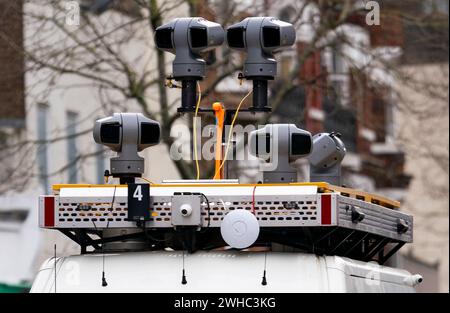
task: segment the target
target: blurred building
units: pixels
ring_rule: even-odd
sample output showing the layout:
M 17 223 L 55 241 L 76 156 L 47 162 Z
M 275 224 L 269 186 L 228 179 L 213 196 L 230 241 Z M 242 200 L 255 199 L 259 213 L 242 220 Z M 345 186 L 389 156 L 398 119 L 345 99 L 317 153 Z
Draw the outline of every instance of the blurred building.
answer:
M 401 252 L 392 264 L 423 274 L 425 282 L 420 288 L 424 291 L 448 291 L 448 134 L 448 71 L 448 41 L 443 43 L 439 30 L 425 29 L 436 41 L 424 47 L 415 25 L 406 25 L 395 19 L 382 20 L 380 26 L 367 26 L 363 14 L 350 16 L 346 23 L 326 38 L 331 42 L 325 50 L 310 53 L 295 75 L 294 85 L 275 109 L 270 121 L 276 123 L 294 123 L 315 133 L 323 131 L 339 131 L 349 151 L 344 161 L 344 185 L 382 194 L 402 202 L 402 208 L 415 216 L 415 242 Z M 28 170 L 33 179 L 18 180 L 20 184 L 8 187 L 6 179 L 0 186 L 0 243 L 2 250 L 0 261 L 0 287 L 20 289 L 30 283 L 37 268 L 44 259 L 52 255 L 55 243 L 59 254 L 79 253 L 78 247 L 58 232 L 42 231 L 37 228 L 37 196 L 50 191 L 53 183 L 102 183 L 104 169 L 108 167 L 108 155 L 93 142 L 90 131 L 95 119 L 113 113 L 101 105 L 95 87 L 85 86 L 86 80 L 64 75 L 56 84 L 60 86 L 84 86 L 54 91 L 41 101 L 47 83 L 44 70 L 40 75 L 25 74 L 25 60 L 20 51 L 32 40 L 33 29 L 23 19 L 22 10 L 35 10 L 32 3 L 23 8 L 21 1 L 0 0 L 0 137 L 0 147 L 29 140 L 36 142 L 27 153 L 33 166 Z M 446 93 L 434 85 L 426 92 L 407 84 L 383 71 L 365 68 L 370 61 L 366 55 L 354 47 L 359 44 L 364 50 L 382 56 L 387 63 L 402 67 L 406 74 L 422 82 L 437 80 L 447 82 Z M 290 73 L 299 58 L 306 51 L 314 34 L 311 28 L 299 25 L 296 48 L 280 55 L 279 79 L 271 85 L 272 92 L 290 80 Z M 131 1 L 81 0 L 82 9 L 105 22 L 114 20 L 115 16 L 134 16 L 139 13 Z M 180 178 L 164 147 L 156 147 L 146 154 L 148 176 L 157 181 L 168 178 Z M 236 76 L 225 78 L 207 98 L 206 103 L 226 98 L 226 105 L 236 105 L 251 85 L 239 86 Z M 408 1 L 408 6 L 395 1 L 380 1 L 383 10 L 396 10 L 400 7 L 412 14 L 448 14 L 448 8 L 434 1 Z M 266 1 L 260 1 L 266 14 L 288 21 L 295 18 L 293 6 L 301 1 Z M 258 180 L 257 160 L 231 163 L 231 170 L 236 172 L 243 182 Z M 216 1 L 213 10 L 200 0 L 197 15 L 221 22 L 227 19 L 219 13 L 225 12 L 232 1 Z M 18 159 L 0 151 L 0 170 L 7 178 Z M 239 123 L 254 124 L 262 120 L 260 115 L 243 114 L 239 116 Z M 307 179 L 308 171 L 306 163 L 299 163 L 299 177 Z M 305 22 L 318 10 L 312 5 L 305 12 Z M 119 104 L 123 109 L 140 110 L 132 102 Z M 139 42 L 133 42 L 128 50 L 147 49 Z M 179 6 L 178 15 L 188 15 L 188 8 Z M 445 56 L 435 48 L 443 44 L 447 49 Z M 212 80 L 224 73 L 213 71 L 209 76 Z M 336 35 L 346 37 L 348 44 L 336 39 Z M 82 153 L 92 155 L 84 160 L 78 159 Z M 49 43 L 56 44 L 60 38 L 56 35 Z M 252 13 L 243 11 L 242 18 Z
M 353 178 L 345 182 L 353 187 L 366 188 L 370 187 L 357 182 L 370 182 L 374 191 L 396 199 L 402 202 L 402 210 L 413 214 L 415 218 L 415 241 L 394 260 L 394 264 L 414 272 L 423 273 L 426 282 L 418 291 L 435 292 L 448 292 L 448 238 L 448 117 L 448 1 L 410 1 L 399 3 L 395 1 L 383 1 L 381 7 L 382 17 L 380 26 L 366 26 L 364 16 L 355 15 L 349 18 L 349 24 L 361 28 L 351 31 L 352 39 L 364 32 L 369 40 L 368 51 L 373 53 L 382 52 L 385 56 L 394 53 L 388 63 L 399 67 L 403 76 L 395 77 L 372 76 L 348 66 L 342 56 L 350 53 L 341 53 L 333 46 L 330 54 L 315 53 L 304 65 L 300 74 L 304 81 L 322 77 L 319 82 L 305 88 L 305 117 L 303 123 L 312 131 L 340 131 L 353 159 L 359 160 L 360 168 L 347 167 L 347 173 Z M 398 10 L 415 18 L 411 20 L 399 18 Z M 309 114 L 322 109 L 320 114 Z
M 25 78 L 24 73 L 25 60 L 22 53 L 23 47 L 23 32 L 22 1 L 14 1 L 0 0 L 0 132 L 0 147 L 11 145 L 26 138 Z M 25 193 L 18 195 L 6 195 L 0 191 L 0 244 L 2 251 L 0 258 L 0 291 L 21 291 L 29 285 L 29 280 L 32 276 L 32 265 L 37 253 L 36 247 L 38 230 L 32 226 L 36 220 L 36 211 L 30 208 L 35 208 L 36 198 L 32 195 Z M 7 183 L 6 179 L 14 170 L 14 159 L 19 157 L 1 150 L 0 155 L 0 167 L 2 174 L 0 181 L 0 190 L 4 191 Z
M 314 33 L 307 27 L 297 29 L 297 51 L 280 54 L 279 78 L 271 87 L 276 90 L 289 83 L 291 71 L 304 53 L 308 55 L 299 70 L 293 86 L 275 109 L 270 121 L 277 123 L 294 123 L 314 133 L 335 131 L 340 133 L 348 151 L 343 163 L 344 185 L 381 194 L 400 201 L 404 211 L 415 215 L 415 241 L 390 260 L 390 264 L 423 274 L 425 282 L 418 290 L 425 292 L 448 292 L 448 115 L 448 1 L 411 1 L 381 1 L 381 25 L 366 25 L 366 11 L 349 16 L 345 23 L 329 36 L 341 37 L 323 50 L 309 51 Z M 294 17 L 296 11 L 291 1 L 268 1 L 263 1 L 269 14 L 288 21 Z M 234 162 L 233 168 L 244 180 L 252 181 L 260 179 L 256 160 L 252 168 L 247 162 Z M 396 66 L 405 77 L 393 75 L 383 67 Z M 385 65 L 377 67 L 376 62 L 368 63 L 369 55 L 377 55 Z M 300 178 L 307 179 L 307 164 L 299 164 Z M 225 93 L 233 89 L 231 81 L 218 86 Z M 256 123 L 257 119 L 248 116 L 248 124 Z M 236 104 L 240 100 L 241 94 L 236 94 Z M 305 10 L 304 22 L 310 18 Z M 401 18 L 403 13 L 412 18 Z M 246 120 L 246 116 L 241 115 L 240 119 Z
M 424 278 L 429 280 L 426 285 L 420 287 L 422 291 L 449 292 L 449 144 L 449 39 L 448 26 L 449 2 L 445 0 L 439 1 L 410 1 L 408 10 L 415 19 L 404 22 L 402 26 L 404 37 L 403 52 L 401 62 L 401 72 L 405 79 L 399 80 L 395 86 L 398 104 L 395 112 L 397 123 L 398 140 L 406 154 L 405 172 L 413 177 L 403 200 L 403 207 L 408 213 L 413 214 L 416 225 L 414 243 L 405 249 L 403 261 L 405 265 L 425 273 Z
M 298 122 L 314 133 L 322 131 L 336 131 L 340 132 L 349 152 L 344 163 L 344 183 L 349 186 L 379 193 L 401 201 L 403 210 L 415 216 L 415 234 L 414 243 L 400 252 L 392 261 L 392 265 L 403 267 L 413 272 L 423 273 L 426 282 L 418 291 L 431 292 L 448 292 L 448 249 L 449 245 L 448 220 L 449 205 L 448 174 L 448 124 L 449 120 L 448 103 L 448 1 L 411 1 L 381 1 L 381 22 L 379 26 L 367 26 L 364 14 L 350 16 L 343 28 L 344 36 L 347 35 L 347 44 L 332 45 L 322 53 L 316 52 L 306 60 L 299 73 L 300 85 L 287 96 L 278 112 L 284 121 L 292 120 L 292 116 L 300 117 Z M 359 42 L 364 44 L 364 50 L 376 55 L 381 55 L 387 65 L 397 66 L 402 74 L 396 77 L 389 73 L 361 70 L 365 54 L 355 55 L 350 46 Z M 298 46 L 300 54 L 309 44 L 300 42 Z M 399 12 L 413 18 L 401 18 Z M 292 111 L 296 103 L 298 112 Z M 281 9 L 280 14 L 290 11 Z
M 79 246 L 57 231 L 42 230 L 38 228 L 38 195 L 51 193 L 52 184 L 63 183 L 104 183 L 104 171 L 109 168 L 109 153 L 94 142 L 91 132 L 95 119 L 113 114 L 115 110 L 143 112 L 133 101 L 124 101 L 112 92 L 108 95 L 108 101 L 120 103 L 112 110 L 110 103 L 104 104 L 99 98 L 98 89 L 91 81 L 70 74 L 54 77 L 46 69 L 26 71 L 27 65 L 23 52 L 25 48 L 36 54 L 43 51 L 33 51 L 35 43 L 38 47 L 64 45 L 64 34 L 53 24 L 50 28 L 44 21 L 38 31 L 36 23 L 30 21 L 29 14 L 53 17 L 55 11 L 51 4 L 29 2 L 0 0 L 0 148 L 0 245 L 2 249 L 0 260 L 0 291 L 20 291 L 30 286 L 39 267 L 45 259 L 53 256 L 55 244 L 58 255 L 79 254 Z M 80 1 L 81 10 L 100 21 L 106 32 L 111 30 L 125 19 L 131 19 L 140 13 L 133 1 L 111 1 L 94 0 Z M 180 178 L 165 146 L 161 145 L 143 153 L 149 161 L 146 165 L 146 177 L 156 181 Z M 130 63 L 136 51 L 146 51 L 147 43 L 139 39 L 129 41 L 128 48 Z M 82 17 L 79 25 L 69 26 L 75 31 L 86 26 Z M 140 30 L 151 42 L 152 32 L 146 28 Z M 180 15 L 186 15 L 186 6 L 179 6 Z M 155 66 L 151 63 L 143 66 Z

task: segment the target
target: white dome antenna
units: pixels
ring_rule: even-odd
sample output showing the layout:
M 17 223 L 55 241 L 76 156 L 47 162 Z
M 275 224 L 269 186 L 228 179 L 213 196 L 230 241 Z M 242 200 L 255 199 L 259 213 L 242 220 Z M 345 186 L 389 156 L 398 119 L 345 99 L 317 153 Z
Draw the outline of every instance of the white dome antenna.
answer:
M 254 214 L 253 214 L 248 211 L 240 209 L 241 210 L 232 211 L 225 216 L 221 224 L 221 234 L 224 240 L 227 244 L 233 248 L 242 249 L 247 248 L 256 242 L 257 238 L 258 238 L 260 229 L 258 221 Z

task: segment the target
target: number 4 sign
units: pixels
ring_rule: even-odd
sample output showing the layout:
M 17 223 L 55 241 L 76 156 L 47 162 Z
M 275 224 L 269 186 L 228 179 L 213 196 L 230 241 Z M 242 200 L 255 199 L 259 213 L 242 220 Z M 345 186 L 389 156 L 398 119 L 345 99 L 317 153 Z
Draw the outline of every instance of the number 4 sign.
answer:
M 148 220 L 150 217 L 150 188 L 149 184 L 128 184 L 128 219 L 136 221 Z
M 142 186 L 140 185 L 136 185 L 136 186 L 133 196 L 135 198 L 139 201 L 142 201 L 143 196 L 142 193 Z

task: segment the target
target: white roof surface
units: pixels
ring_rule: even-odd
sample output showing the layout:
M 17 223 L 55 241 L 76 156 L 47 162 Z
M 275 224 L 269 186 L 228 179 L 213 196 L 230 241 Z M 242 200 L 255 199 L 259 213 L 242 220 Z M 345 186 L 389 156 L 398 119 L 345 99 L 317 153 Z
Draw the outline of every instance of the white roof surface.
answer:
M 414 292 L 410 272 L 334 256 L 319 257 L 312 254 L 288 252 L 267 252 L 267 286 L 261 284 L 263 274 L 265 252 L 213 251 L 200 251 L 193 254 L 185 254 L 186 285 L 181 285 L 183 257 L 182 251 L 157 251 L 110 254 L 105 254 L 105 270 L 108 286 L 101 287 L 102 267 L 102 254 L 90 254 L 57 258 L 57 273 L 56 292 L 197 292 L 202 293 L 225 292 L 281 292 L 285 293 L 294 292 Z M 42 266 L 32 288 L 31 292 L 54 292 L 54 259 L 48 259 Z

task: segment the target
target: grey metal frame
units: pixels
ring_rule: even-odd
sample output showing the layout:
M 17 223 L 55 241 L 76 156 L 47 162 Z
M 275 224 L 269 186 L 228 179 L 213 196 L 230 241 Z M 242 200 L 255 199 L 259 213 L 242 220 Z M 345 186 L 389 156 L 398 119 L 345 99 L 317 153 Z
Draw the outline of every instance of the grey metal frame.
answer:
M 255 200 L 255 214 L 261 227 L 276 227 L 299 228 L 304 227 L 325 228 L 333 226 L 344 229 L 366 233 L 401 242 L 413 242 L 413 216 L 375 204 L 343 196 L 336 193 L 331 193 L 331 213 L 333 217 L 330 225 L 321 225 L 321 194 L 301 195 L 259 196 Z M 55 196 L 55 226 L 48 228 L 65 229 L 93 229 L 118 228 L 137 228 L 136 224 L 126 220 L 127 214 L 127 198 L 122 196 L 115 197 L 114 205 L 111 205 L 111 198 L 101 198 L 91 199 L 84 197 L 74 197 L 66 198 Z M 201 205 L 201 225 L 216 228 L 220 227 L 221 221 L 228 211 L 240 209 L 252 210 L 252 196 L 220 196 L 208 195 L 211 209 L 209 213 L 206 201 L 202 198 Z M 147 224 L 147 228 L 173 228 L 171 216 L 172 206 L 172 196 L 151 196 L 152 210 L 155 215 Z M 361 221 L 352 223 L 351 208 L 355 208 L 365 215 Z M 39 213 L 41 227 L 44 227 L 44 196 L 41 195 Z M 406 232 L 402 233 L 397 231 L 398 219 L 405 221 L 409 226 Z

